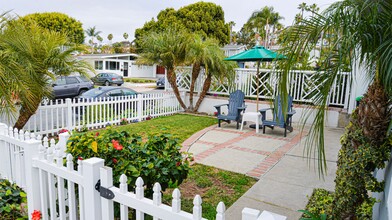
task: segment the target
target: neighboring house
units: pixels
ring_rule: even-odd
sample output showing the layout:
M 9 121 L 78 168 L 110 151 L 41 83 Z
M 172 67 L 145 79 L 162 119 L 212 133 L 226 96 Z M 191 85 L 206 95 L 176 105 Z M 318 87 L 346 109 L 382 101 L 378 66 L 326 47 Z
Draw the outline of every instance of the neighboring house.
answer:
M 121 76 L 126 77 L 156 77 L 156 68 L 154 64 L 154 66 L 140 65 L 136 65 L 134 61 L 138 58 L 138 54 L 128 53 L 122 54 L 91 54 L 79 55 L 80 58 L 85 60 L 94 67 L 96 74 L 104 72 L 111 73 L 115 73 Z M 94 72 L 89 75 L 94 76 Z
M 221 48 L 224 52 L 226 57 L 229 57 L 235 55 L 244 51 L 247 49 L 245 45 L 228 44 Z M 245 66 L 245 63 L 243 62 L 237 62 L 239 67 L 242 68 L 246 67 Z
M 225 56 L 229 57 L 244 51 L 246 50 L 246 46 L 245 45 L 241 45 L 227 44 L 229 45 L 225 45 L 222 49 L 224 51 L 225 55 Z

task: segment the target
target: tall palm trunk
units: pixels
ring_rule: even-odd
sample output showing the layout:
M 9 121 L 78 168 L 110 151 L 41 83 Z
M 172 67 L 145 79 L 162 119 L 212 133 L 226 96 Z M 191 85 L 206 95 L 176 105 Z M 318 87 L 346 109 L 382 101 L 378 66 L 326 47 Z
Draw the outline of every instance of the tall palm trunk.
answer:
M 206 95 L 210 87 L 212 79 L 212 75 L 211 74 L 207 74 L 207 76 L 204 82 L 202 92 L 201 92 L 197 102 L 195 106 L 194 111 L 197 111 Z
M 196 81 L 199 75 L 201 67 L 200 63 L 197 62 L 193 64 L 192 71 L 191 80 L 190 89 L 189 106 L 187 110 L 187 111 L 192 112 L 194 112 L 195 111 L 193 105 L 193 98 L 194 92 Z
M 30 103 L 32 104 L 28 108 L 22 105 L 20 110 L 19 111 L 19 116 L 13 128 L 22 129 L 31 117 L 33 115 L 34 115 L 38 108 L 39 108 L 40 102 L 41 99 L 36 99 L 40 101 L 38 101 L 34 100 L 34 103 Z
M 387 134 L 388 124 L 391 119 L 388 96 L 380 83 L 375 81 L 369 88 L 357 109 L 354 112 L 344 134 L 341 139 L 342 148 L 339 153 L 338 168 L 336 174 L 335 185 L 335 193 L 333 205 L 333 215 L 335 219 L 366 219 L 370 216 L 361 216 L 358 211 L 362 204 L 370 204 L 372 207 L 372 202 L 367 192 L 370 191 L 379 191 L 383 189 L 382 185 L 375 180 L 372 174 L 375 168 L 379 168 L 383 166 L 384 162 L 389 159 L 390 142 L 387 138 Z
M 168 69 L 167 74 L 167 76 L 168 80 L 172 87 L 174 93 L 181 107 L 185 110 L 186 110 L 186 106 L 183 101 L 179 92 L 176 81 L 176 75 L 174 69 Z

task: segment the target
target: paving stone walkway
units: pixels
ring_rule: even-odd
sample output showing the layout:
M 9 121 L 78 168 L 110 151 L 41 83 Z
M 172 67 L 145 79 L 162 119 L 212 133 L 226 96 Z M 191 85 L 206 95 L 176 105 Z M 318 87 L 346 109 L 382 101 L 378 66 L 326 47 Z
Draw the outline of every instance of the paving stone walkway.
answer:
M 195 134 L 183 143 L 183 151 L 193 152 L 195 158 L 195 162 L 231 171 L 245 174 L 258 179 L 257 183 L 251 188 L 226 211 L 226 220 L 236 220 L 241 219 L 241 210 L 246 207 L 261 210 L 265 210 L 286 216 L 288 220 L 301 218 L 300 209 L 304 209 L 314 188 L 322 188 L 333 191 L 336 168 L 337 155 L 340 148 L 339 138 L 343 133 L 343 129 L 325 128 L 326 154 L 328 169 L 327 176 L 320 179 L 316 170 L 303 155 L 304 149 L 304 142 L 307 132 L 300 133 L 298 127 L 292 132 L 287 133 L 287 137 L 283 137 L 283 129 L 279 128 L 271 129 L 266 128 L 266 134 L 262 134 L 262 128 L 259 134 L 247 126 L 243 131 L 237 130 L 235 123 L 229 124 L 223 123 L 221 129 L 216 126 L 209 127 Z

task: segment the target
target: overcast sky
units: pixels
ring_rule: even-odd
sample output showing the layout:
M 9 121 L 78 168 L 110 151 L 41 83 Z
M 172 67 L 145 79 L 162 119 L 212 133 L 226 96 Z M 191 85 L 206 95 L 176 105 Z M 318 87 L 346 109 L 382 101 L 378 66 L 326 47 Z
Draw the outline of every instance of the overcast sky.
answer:
M 182 7 L 199 1 L 192 0 L 0 0 L 0 12 L 11 11 L 10 13 L 22 16 L 33 13 L 40 12 L 59 12 L 64 13 L 82 22 L 84 29 L 95 26 L 97 30 L 102 31 L 101 35 L 105 41 L 110 33 L 114 35 L 113 41 L 119 41 L 123 40 L 123 33 L 127 32 L 129 36 L 128 40 L 133 40 L 135 29 L 142 27 L 144 23 L 156 17 L 159 12 L 166 8 L 171 7 L 177 10 Z M 322 10 L 337 0 L 238 0 L 210 0 L 223 8 L 226 22 L 233 21 L 237 24 L 232 30 L 238 31 L 251 15 L 253 11 L 259 10 L 265 6 L 273 6 L 275 11 L 285 18 L 282 22 L 285 26 L 291 25 L 295 16 L 299 11 L 297 8 L 300 3 L 305 2 L 310 5 L 316 3 Z

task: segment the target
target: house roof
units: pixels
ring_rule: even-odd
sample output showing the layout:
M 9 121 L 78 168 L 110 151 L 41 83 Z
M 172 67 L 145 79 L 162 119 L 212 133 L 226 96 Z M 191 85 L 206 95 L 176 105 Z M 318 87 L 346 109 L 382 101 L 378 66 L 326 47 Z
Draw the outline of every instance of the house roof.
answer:
M 246 49 L 246 47 L 247 46 L 243 45 L 228 44 L 226 45 L 221 49 L 226 50 L 235 50 Z
M 85 58 L 101 59 L 108 58 L 112 58 L 125 57 L 130 56 L 135 57 L 139 57 L 139 55 L 138 54 L 130 53 L 122 53 L 120 54 L 89 54 L 79 55 L 80 57 Z

